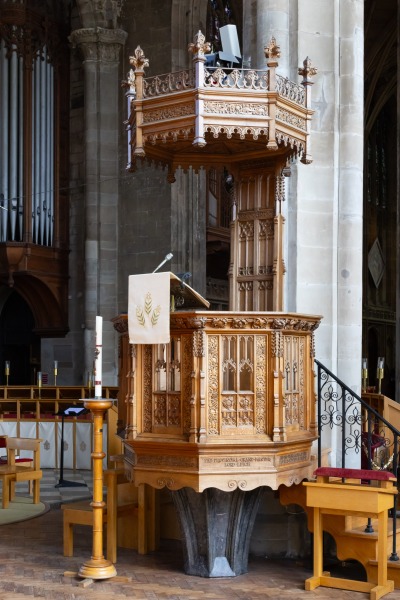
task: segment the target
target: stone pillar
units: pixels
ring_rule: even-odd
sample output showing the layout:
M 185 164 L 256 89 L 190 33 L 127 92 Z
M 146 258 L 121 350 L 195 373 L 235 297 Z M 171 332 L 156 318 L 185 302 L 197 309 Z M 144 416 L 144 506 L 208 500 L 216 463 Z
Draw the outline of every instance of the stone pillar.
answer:
M 291 228 L 293 252 L 288 261 L 288 279 L 291 272 L 291 260 L 296 262 L 296 290 L 288 310 L 309 312 L 323 315 L 321 326 L 316 334 L 316 357 L 357 393 L 361 393 L 362 305 L 363 177 L 363 107 L 364 103 L 363 36 L 363 1 L 335 2 L 323 1 L 317 13 L 304 1 L 299 2 L 298 26 L 299 30 L 299 56 L 309 55 L 318 69 L 314 87 L 312 108 L 316 111 L 312 122 L 313 164 L 296 168 L 296 198 L 297 204 L 295 230 Z M 333 438 L 331 443 L 332 453 L 340 465 L 340 440 Z M 320 15 L 330 11 L 332 17 L 322 21 Z M 359 466 L 359 456 L 353 455 L 353 466 Z
M 85 108 L 85 194 L 86 216 L 85 269 L 85 319 L 86 323 L 85 342 L 86 369 L 91 370 L 93 361 L 93 340 L 96 314 L 104 318 L 103 346 L 103 380 L 106 385 L 116 384 L 117 378 L 116 342 L 114 329 L 110 321 L 118 312 L 117 299 L 118 181 L 119 177 L 118 152 L 118 136 L 121 128 L 118 97 L 120 88 L 119 57 L 121 48 L 125 42 L 127 35 L 123 30 L 97 27 L 74 30 L 69 38 L 73 45 L 79 47 L 83 55 Z
M 180 523 L 183 543 L 184 559 L 184 569 L 187 574 L 205 577 L 230 577 L 239 575 L 247 572 L 250 539 L 261 496 L 264 488 L 260 487 L 250 491 L 243 491 L 238 488 L 231 492 L 226 492 L 210 487 L 199 494 L 190 488 L 185 488 L 172 492 L 173 499 Z
M 290 55 L 289 46 L 289 14 L 290 5 L 298 5 L 292 0 L 281 0 L 277 3 L 276 0 L 254 0 L 251 2 L 243 2 L 243 21 L 246 25 L 243 43 L 243 56 L 246 61 L 247 57 L 251 57 L 251 68 L 261 69 L 265 68 L 265 61 L 264 48 L 270 41 L 273 36 L 281 50 L 281 57 L 279 60 L 280 70 L 288 71 Z

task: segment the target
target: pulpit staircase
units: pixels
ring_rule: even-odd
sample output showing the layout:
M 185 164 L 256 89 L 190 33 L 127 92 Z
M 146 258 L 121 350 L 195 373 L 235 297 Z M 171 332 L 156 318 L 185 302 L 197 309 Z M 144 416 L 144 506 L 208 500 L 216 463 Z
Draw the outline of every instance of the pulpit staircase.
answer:
M 327 449 L 332 442 L 332 436 L 337 432 L 339 460 L 336 466 L 343 468 L 354 466 L 354 457 L 358 458 L 358 464 L 362 469 L 391 471 L 396 477 L 398 490 L 400 490 L 399 467 L 398 461 L 400 428 L 400 409 L 399 404 L 379 394 L 364 394 L 361 398 L 318 361 L 316 361 L 318 391 L 317 395 L 318 443 L 316 467 L 322 466 Z M 351 560 L 358 561 L 365 569 L 367 581 L 375 583 L 377 576 L 377 560 L 378 526 L 377 520 L 362 517 L 326 514 L 323 519 L 323 529 L 335 539 L 337 559 L 343 562 Z M 397 497 L 395 496 L 393 509 L 388 514 L 387 561 L 388 579 L 393 579 L 395 588 L 400 589 L 400 563 L 398 549 L 400 534 L 400 515 L 397 511 Z M 284 505 L 296 504 L 302 507 L 307 515 L 309 531 L 313 532 L 313 508 L 306 504 L 306 487 L 301 484 L 288 487 L 280 486 L 280 502 Z

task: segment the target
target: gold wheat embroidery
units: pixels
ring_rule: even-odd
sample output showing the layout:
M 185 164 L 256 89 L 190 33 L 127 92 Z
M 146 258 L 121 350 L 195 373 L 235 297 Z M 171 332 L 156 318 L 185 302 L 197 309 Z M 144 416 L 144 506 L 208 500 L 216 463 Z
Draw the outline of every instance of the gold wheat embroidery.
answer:
M 145 320 L 143 310 L 142 308 L 138 306 L 136 309 L 136 313 L 137 319 L 140 325 L 144 327 L 145 325 Z
M 145 300 L 144 311 L 145 309 L 146 314 L 150 314 L 152 307 L 152 298 L 150 293 L 149 291 L 146 295 Z
M 151 322 L 154 327 L 156 325 L 160 315 L 161 310 L 161 306 L 157 306 L 154 310 L 152 315 L 151 318 Z
M 161 306 L 159 305 L 152 310 L 152 305 L 153 305 L 151 293 L 148 291 L 145 297 L 144 308 L 140 306 L 136 306 L 136 315 L 138 323 L 143 327 L 147 326 L 146 325 L 146 316 L 150 319 L 151 325 L 154 327 L 157 323 L 159 319 L 161 311 Z

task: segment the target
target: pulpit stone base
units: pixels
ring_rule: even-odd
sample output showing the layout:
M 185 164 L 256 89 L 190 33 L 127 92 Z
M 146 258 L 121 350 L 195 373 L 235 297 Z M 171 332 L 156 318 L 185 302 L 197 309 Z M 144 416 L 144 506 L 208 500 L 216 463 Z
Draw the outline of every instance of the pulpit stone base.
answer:
M 250 539 L 263 488 L 260 487 L 250 491 L 244 491 L 237 489 L 231 492 L 222 491 L 215 488 L 208 488 L 199 494 L 190 488 L 185 488 L 172 492 L 173 499 L 180 523 L 183 541 L 184 561 L 184 569 L 187 574 L 205 577 L 233 577 L 247 572 Z

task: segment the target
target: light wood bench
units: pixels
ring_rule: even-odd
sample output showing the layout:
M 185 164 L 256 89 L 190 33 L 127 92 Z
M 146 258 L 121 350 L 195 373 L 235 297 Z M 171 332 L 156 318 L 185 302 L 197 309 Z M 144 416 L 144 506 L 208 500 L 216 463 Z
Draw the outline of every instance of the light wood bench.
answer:
M 321 467 L 315 471 L 316 477 L 316 482 L 302 482 L 306 489 L 307 506 L 313 507 L 314 543 L 314 571 L 313 576 L 305 581 L 305 590 L 312 590 L 320 586 L 370 593 L 370 600 L 377 600 L 394 590 L 394 582 L 387 579 L 387 556 L 388 512 L 394 505 L 394 495 L 397 494 L 396 479 L 392 473 L 385 471 L 376 471 L 360 469 L 352 469 Z M 356 515 L 378 518 L 378 533 L 377 552 L 378 574 L 376 583 L 364 582 L 341 578 L 331 577 L 329 572 L 323 572 L 323 514 L 351 516 Z M 375 486 L 362 484 L 363 481 L 367 482 L 372 481 L 376 482 Z
M 106 528 L 106 558 L 114 564 L 117 560 L 118 519 L 125 516 L 128 522 L 132 520 L 130 517 L 134 515 L 138 516 L 138 502 L 131 499 L 122 498 L 120 503 L 118 499 L 118 495 L 119 480 L 126 484 L 128 483 L 124 477 L 124 469 L 112 469 L 104 471 L 104 477 L 107 491 L 106 502 L 103 512 L 103 523 Z M 64 556 L 73 556 L 73 525 L 80 525 L 93 526 L 93 512 L 91 504 L 88 500 L 87 502 L 72 503 L 62 505 L 63 515 L 63 548 Z

